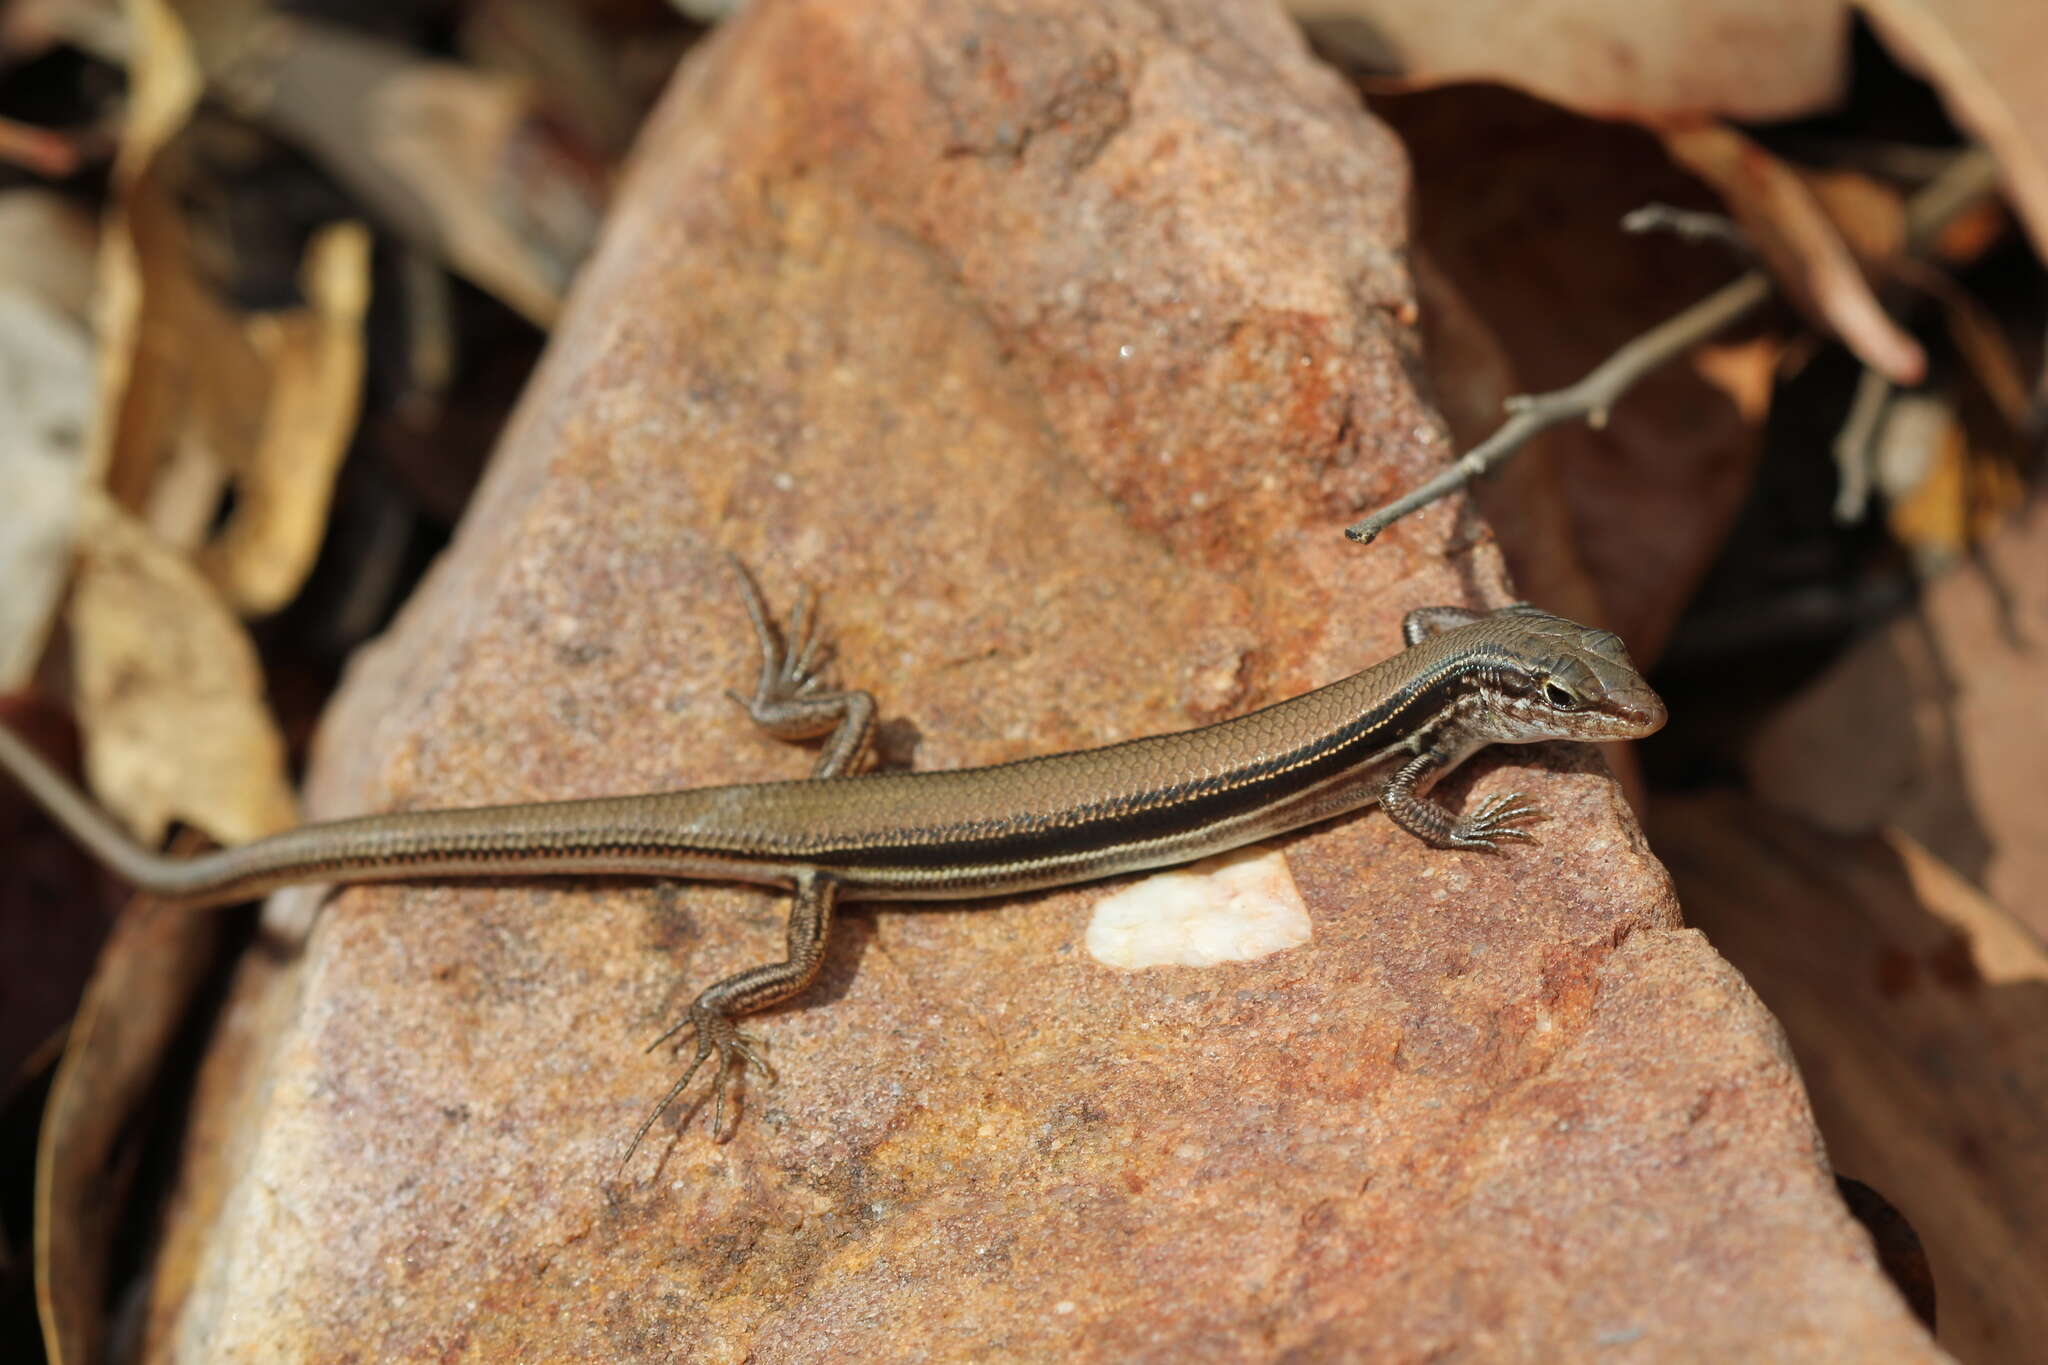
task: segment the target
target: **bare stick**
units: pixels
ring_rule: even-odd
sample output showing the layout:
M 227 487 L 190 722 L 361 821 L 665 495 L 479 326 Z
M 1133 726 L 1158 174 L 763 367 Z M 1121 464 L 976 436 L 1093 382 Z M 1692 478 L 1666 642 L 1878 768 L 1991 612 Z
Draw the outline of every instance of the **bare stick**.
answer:
M 1511 415 L 1494 433 L 1430 480 L 1346 529 L 1346 536 L 1359 543 L 1369 543 L 1394 522 L 1451 493 L 1503 461 L 1543 429 L 1582 415 L 1596 428 L 1604 425 L 1612 404 L 1645 373 L 1679 355 L 1761 305 L 1771 295 L 1771 283 L 1761 271 L 1750 271 L 1678 314 L 1624 345 L 1593 371 L 1568 388 L 1537 395 L 1518 395 L 1506 401 Z
M 1492 435 L 1422 485 L 1346 529 L 1349 539 L 1368 544 L 1394 522 L 1450 494 L 1502 462 L 1543 429 L 1582 415 L 1596 428 L 1603 425 L 1614 402 L 1644 374 L 1677 357 L 1760 306 L 1772 293 L 1772 283 L 1762 271 L 1750 271 L 1678 314 L 1625 344 L 1584 378 L 1568 388 L 1537 395 L 1520 395 L 1506 401 L 1510 416 Z M 1942 227 L 1996 186 L 1996 162 L 1981 148 L 1956 155 L 1949 167 L 1912 198 L 1907 207 L 1909 251 L 1924 251 Z M 1653 213 L 1650 224 L 1663 227 L 1668 219 Z
M 1855 523 L 1865 515 L 1873 485 L 1876 442 L 1896 391 L 1894 384 L 1873 370 L 1863 370 L 1846 419 L 1831 449 L 1837 469 L 1837 496 L 1833 514 L 1839 524 Z M 1989 151 L 1977 148 L 1957 156 L 1915 196 L 1907 208 L 1905 250 L 1910 257 L 1926 253 L 1943 227 L 1995 184 L 1996 164 Z
M 1906 204 L 1906 255 L 1924 255 L 1944 227 L 1997 187 L 1998 172 L 1995 157 L 1983 147 L 1974 147 L 1955 156 L 1946 169 L 1918 191 Z
M 1837 494 L 1833 514 L 1836 523 L 1849 524 L 1860 520 L 1866 510 L 1873 482 L 1873 447 L 1895 391 L 1891 382 L 1878 372 L 1867 368 L 1861 373 L 1848 415 L 1833 444 L 1832 453 L 1837 469 Z
M 1662 203 L 1650 203 L 1632 211 L 1621 219 L 1622 230 L 1635 234 L 1667 232 L 1690 244 L 1718 243 L 1735 252 L 1747 262 L 1756 255 L 1747 234 L 1731 219 L 1721 214 L 1685 209 Z

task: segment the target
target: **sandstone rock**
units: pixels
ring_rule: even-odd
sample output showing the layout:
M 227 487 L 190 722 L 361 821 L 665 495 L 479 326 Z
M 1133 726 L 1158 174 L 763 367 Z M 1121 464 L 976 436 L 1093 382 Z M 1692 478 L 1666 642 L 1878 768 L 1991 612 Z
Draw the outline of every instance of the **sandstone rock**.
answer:
M 2048 1218 L 2048 1158 L 2039 1139 L 2048 1115 L 2048 1059 L 2039 1042 L 2048 1026 L 2048 955 L 2038 939 L 1905 833 L 1839 836 L 1751 799 L 1724 795 L 1659 800 L 1650 825 L 1692 919 L 1744 974 L 1785 1025 L 1835 1166 L 1846 1175 L 1869 1183 L 1903 1214 L 1923 1244 L 1936 1295 L 1940 1343 L 1970 1362 L 2031 1362 L 2048 1327 L 2048 1257 L 2035 1230 Z
M 1925 1359 L 1934 1356 L 1842 1208 L 1775 1023 L 1690 931 L 1596 754 L 1555 748 L 1478 761 L 1446 793 L 1455 802 L 1520 787 L 1552 812 L 1540 846 L 1498 858 L 1427 851 L 1374 815 L 1283 842 L 1316 937 L 1258 961 L 1113 973 L 1081 948 L 1094 887 L 979 906 L 848 914 L 817 990 L 761 1020 L 784 1079 L 751 1089 L 731 1144 L 665 1125 L 608 1190 L 624 1141 L 675 1063 L 638 1051 L 703 984 L 779 949 L 779 904 L 753 889 L 606 882 L 352 889 L 329 901 L 290 971 L 252 976 L 237 1013 L 288 1021 L 207 1077 L 208 1094 L 255 1095 L 239 1161 L 182 1206 L 219 1211 L 154 1303 L 154 1352 L 191 1358 L 742 1360 L 1349 1357 Z M 1331 679 L 1389 652 L 1410 605 L 1508 596 L 1497 558 L 1465 508 L 1437 509 L 1361 552 L 1337 528 L 1446 457 L 1437 420 L 1417 396 L 1398 149 L 1269 4 L 833 4 L 752 5 L 693 56 L 646 135 L 615 215 L 457 542 L 387 641 L 357 667 L 327 724 L 310 798 L 315 814 L 595 794 L 801 773 L 805 760 L 749 732 L 722 693 L 751 675 L 751 647 L 717 552 L 737 549 L 785 600 L 801 581 L 824 586 L 846 676 L 878 691 L 889 761 L 936 769 L 1205 722 Z

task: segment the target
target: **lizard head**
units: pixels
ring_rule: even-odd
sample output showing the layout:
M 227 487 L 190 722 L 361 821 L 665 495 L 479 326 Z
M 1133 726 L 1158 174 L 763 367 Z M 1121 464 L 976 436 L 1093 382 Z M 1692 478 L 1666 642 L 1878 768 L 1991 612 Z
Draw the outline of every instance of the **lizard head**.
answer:
M 1497 612 L 1467 628 L 1488 635 L 1496 668 L 1489 673 L 1489 723 L 1497 742 L 1532 742 L 1554 739 L 1601 741 L 1639 738 L 1654 733 L 1666 723 L 1666 707 L 1633 664 L 1622 641 L 1611 632 L 1589 628 L 1522 604 Z

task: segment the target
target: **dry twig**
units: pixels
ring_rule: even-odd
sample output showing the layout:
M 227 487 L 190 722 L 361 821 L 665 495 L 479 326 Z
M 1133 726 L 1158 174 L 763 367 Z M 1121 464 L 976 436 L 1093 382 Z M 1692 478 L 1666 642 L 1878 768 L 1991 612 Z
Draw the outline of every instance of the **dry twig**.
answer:
M 1831 447 L 1831 456 L 1837 468 L 1837 495 L 1833 513 L 1837 523 L 1850 524 L 1863 518 L 1874 483 L 1877 440 L 1898 390 L 1894 383 L 1868 368 L 1861 374 L 1847 417 Z M 1995 179 L 1995 164 L 1989 152 L 1976 148 L 1957 157 L 1908 204 L 1904 251 L 1909 258 L 1927 253 L 1942 228 L 1990 189 Z
M 1716 243 L 1724 245 L 1747 261 L 1755 256 L 1754 246 L 1738 224 L 1725 215 L 1681 208 L 1663 203 L 1650 203 L 1628 213 L 1621 221 L 1622 230 L 1632 233 L 1669 232 L 1689 244 Z
M 1518 395 L 1506 401 L 1509 418 L 1492 434 L 1429 481 L 1346 528 L 1348 538 L 1368 544 L 1396 521 L 1450 494 L 1502 462 L 1541 431 L 1569 419 L 1583 417 L 1596 428 L 1603 426 L 1614 403 L 1643 375 L 1679 356 L 1754 310 L 1770 297 L 1774 286 L 1766 273 L 1753 269 L 1659 325 L 1628 342 L 1577 383 L 1545 394 Z M 1975 148 L 1959 155 L 1908 203 L 1907 252 L 1924 253 L 1944 225 L 1995 188 L 1996 168 L 1990 153 Z M 1889 385 L 1869 398 L 1859 389 L 1859 403 L 1875 404 L 1875 412 L 1864 416 L 1873 430 Z M 1678 227 L 1669 212 L 1649 214 L 1648 227 Z M 1629 218 L 1640 222 L 1645 211 L 1639 210 Z
M 1749 271 L 1684 311 L 1624 345 L 1588 375 L 1570 387 L 1542 394 L 1513 396 L 1505 403 L 1511 415 L 1494 433 L 1427 482 L 1346 529 L 1347 537 L 1366 544 L 1395 522 L 1453 492 L 1505 460 L 1530 439 L 1548 427 L 1581 415 L 1597 428 L 1604 425 L 1611 406 L 1637 379 L 1746 315 L 1771 295 L 1771 283 L 1762 271 Z

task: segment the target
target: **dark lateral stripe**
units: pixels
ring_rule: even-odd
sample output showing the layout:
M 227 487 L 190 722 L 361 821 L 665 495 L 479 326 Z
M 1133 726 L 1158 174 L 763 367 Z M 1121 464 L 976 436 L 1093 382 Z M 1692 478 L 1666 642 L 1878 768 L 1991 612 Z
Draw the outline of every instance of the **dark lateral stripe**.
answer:
M 1254 766 L 1209 781 L 1207 791 L 1196 790 L 1194 783 L 1145 795 L 1139 809 L 1114 812 L 1072 823 L 1038 827 L 976 840 L 942 839 L 900 843 L 856 842 L 805 849 L 802 859 L 826 867 L 951 867 L 966 864 L 1003 865 L 1124 845 L 1198 828 L 1252 811 L 1340 772 L 1408 734 L 1447 706 L 1467 687 L 1472 660 L 1446 670 L 1425 688 L 1394 698 L 1312 744 Z

